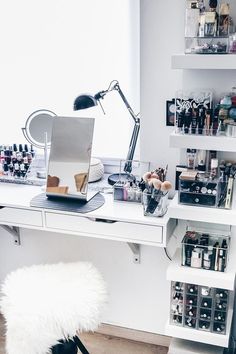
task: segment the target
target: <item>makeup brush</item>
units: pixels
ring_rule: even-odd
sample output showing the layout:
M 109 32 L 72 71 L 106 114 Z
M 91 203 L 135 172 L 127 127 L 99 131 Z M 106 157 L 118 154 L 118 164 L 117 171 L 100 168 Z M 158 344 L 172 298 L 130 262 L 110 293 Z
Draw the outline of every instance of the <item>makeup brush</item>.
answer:
M 163 182 L 161 186 L 161 190 L 163 193 L 167 192 L 172 188 L 172 184 L 168 181 L 164 181 L 166 182 Z
M 148 182 L 148 181 L 151 177 L 152 176 L 151 172 L 148 172 L 144 173 L 143 177 L 142 177 L 145 183 Z

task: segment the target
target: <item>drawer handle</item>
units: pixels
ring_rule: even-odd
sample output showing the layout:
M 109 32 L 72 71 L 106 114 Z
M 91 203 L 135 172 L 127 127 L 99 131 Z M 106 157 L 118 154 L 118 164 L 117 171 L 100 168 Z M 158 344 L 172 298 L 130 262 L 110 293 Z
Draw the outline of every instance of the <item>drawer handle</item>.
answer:
M 106 219 L 99 218 L 95 218 L 89 217 L 88 219 L 95 222 L 109 223 L 112 224 L 110 223 L 115 223 L 118 221 L 114 220 Z

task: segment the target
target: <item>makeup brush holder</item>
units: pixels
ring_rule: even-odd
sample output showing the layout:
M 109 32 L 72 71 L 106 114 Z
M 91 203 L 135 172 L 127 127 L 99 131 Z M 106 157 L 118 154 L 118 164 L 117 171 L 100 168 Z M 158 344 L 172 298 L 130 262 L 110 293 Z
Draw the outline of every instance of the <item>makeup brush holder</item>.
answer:
M 154 190 L 152 193 L 146 192 L 144 190 L 142 197 L 143 197 L 142 201 L 143 205 L 144 216 L 153 216 L 160 217 L 164 215 L 167 211 L 168 207 L 168 192 L 164 192 Z
M 170 323 L 174 325 L 217 334 L 222 335 L 226 334 L 227 321 L 230 292 L 226 289 L 214 288 L 187 283 L 175 282 L 171 282 L 171 298 Z
M 223 272 L 227 269 L 229 249 L 230 247 L 230 235 L 223 235 L 206 232 L 202 232 L 193 230 L 187 230 L 185 235 L 181 243 L 182 248 L 181 257 L 181 265 L 194 268 L 209 270 Z

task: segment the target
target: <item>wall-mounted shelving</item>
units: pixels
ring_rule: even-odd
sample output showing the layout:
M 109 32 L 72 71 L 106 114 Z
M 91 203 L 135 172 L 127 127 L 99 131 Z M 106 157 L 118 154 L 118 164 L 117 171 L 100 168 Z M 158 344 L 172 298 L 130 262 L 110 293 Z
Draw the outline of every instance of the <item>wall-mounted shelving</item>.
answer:
M 208 150 L 213 150 L 229 152 L 235 152 L 236 150 L 236 138 L 229 137 L 223 136 L 208 136 L 188 134 L 182 134 L 174 132 L 170 134 L 170 147 L 179 148 L 186 148 L 186 147 L 194 149 L 206 149 L 206 145 Z
M 236 69 L 236 54 L 220 54 L 216 55 L 198 54 L 176 54 L 171 56 L 171 65 L 172 69 L 208 69 L 206 70 L 215 69 Z
M 219 272 L 194 268 L 183 266 L 181 266 L 181 251 L 182 250 L 178 249 L 175 254 L 167 270 L 167 280 L 183 282 L 188 283 L 193 283 L 197 285 L 207 286 L 216 288 L 219 287 L 233 291 L 235 284 L 235 267 L 233 263 L 235 262 L 235 258 L 233 254 L 233 250 L 232 249 L 229 255 L 229 260 L 226 272 Z
M 224 347 L 228 347 L 229 340 L 230 336 L 230 329 L 232 321 L 233 313 L 233 303 L 232 300 L 228 312 L 226 329 L 226 333 L 225 335 L 207 332 L 179 326 L 173 325 L 168 322 L 166 326 L 165 334 L 171 336 L 178 338 L 195 341 L 218 346 Z
M 168 214 L 171 218 L 186 220 L 189 220 L 203 222 L 212 223 L 216 223 L 224 225 L 229 225 L 236 226 L 236 210 L 233 205 L 232 209 L 225 209 L 195 206 L 191 206 L 182 204 L 178 204 L 178 196 L 177 193 L 171 203 L 170 202 Z

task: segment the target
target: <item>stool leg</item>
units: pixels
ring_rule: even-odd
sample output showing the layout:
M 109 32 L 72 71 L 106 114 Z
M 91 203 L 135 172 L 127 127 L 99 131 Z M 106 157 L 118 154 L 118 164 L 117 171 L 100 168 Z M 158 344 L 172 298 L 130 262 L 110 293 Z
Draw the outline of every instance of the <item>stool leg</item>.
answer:
M 78 336 L 74 336 L 73 339 L 77 346 L 81 352 L 83 354 L 89 354 L 89 353 L 81 341 Z
M 78 350 L 76 343 L 70 339 L 68 340 L 60 340 L 58 344 L 52 347 L 52 354 L 77 354 Z

